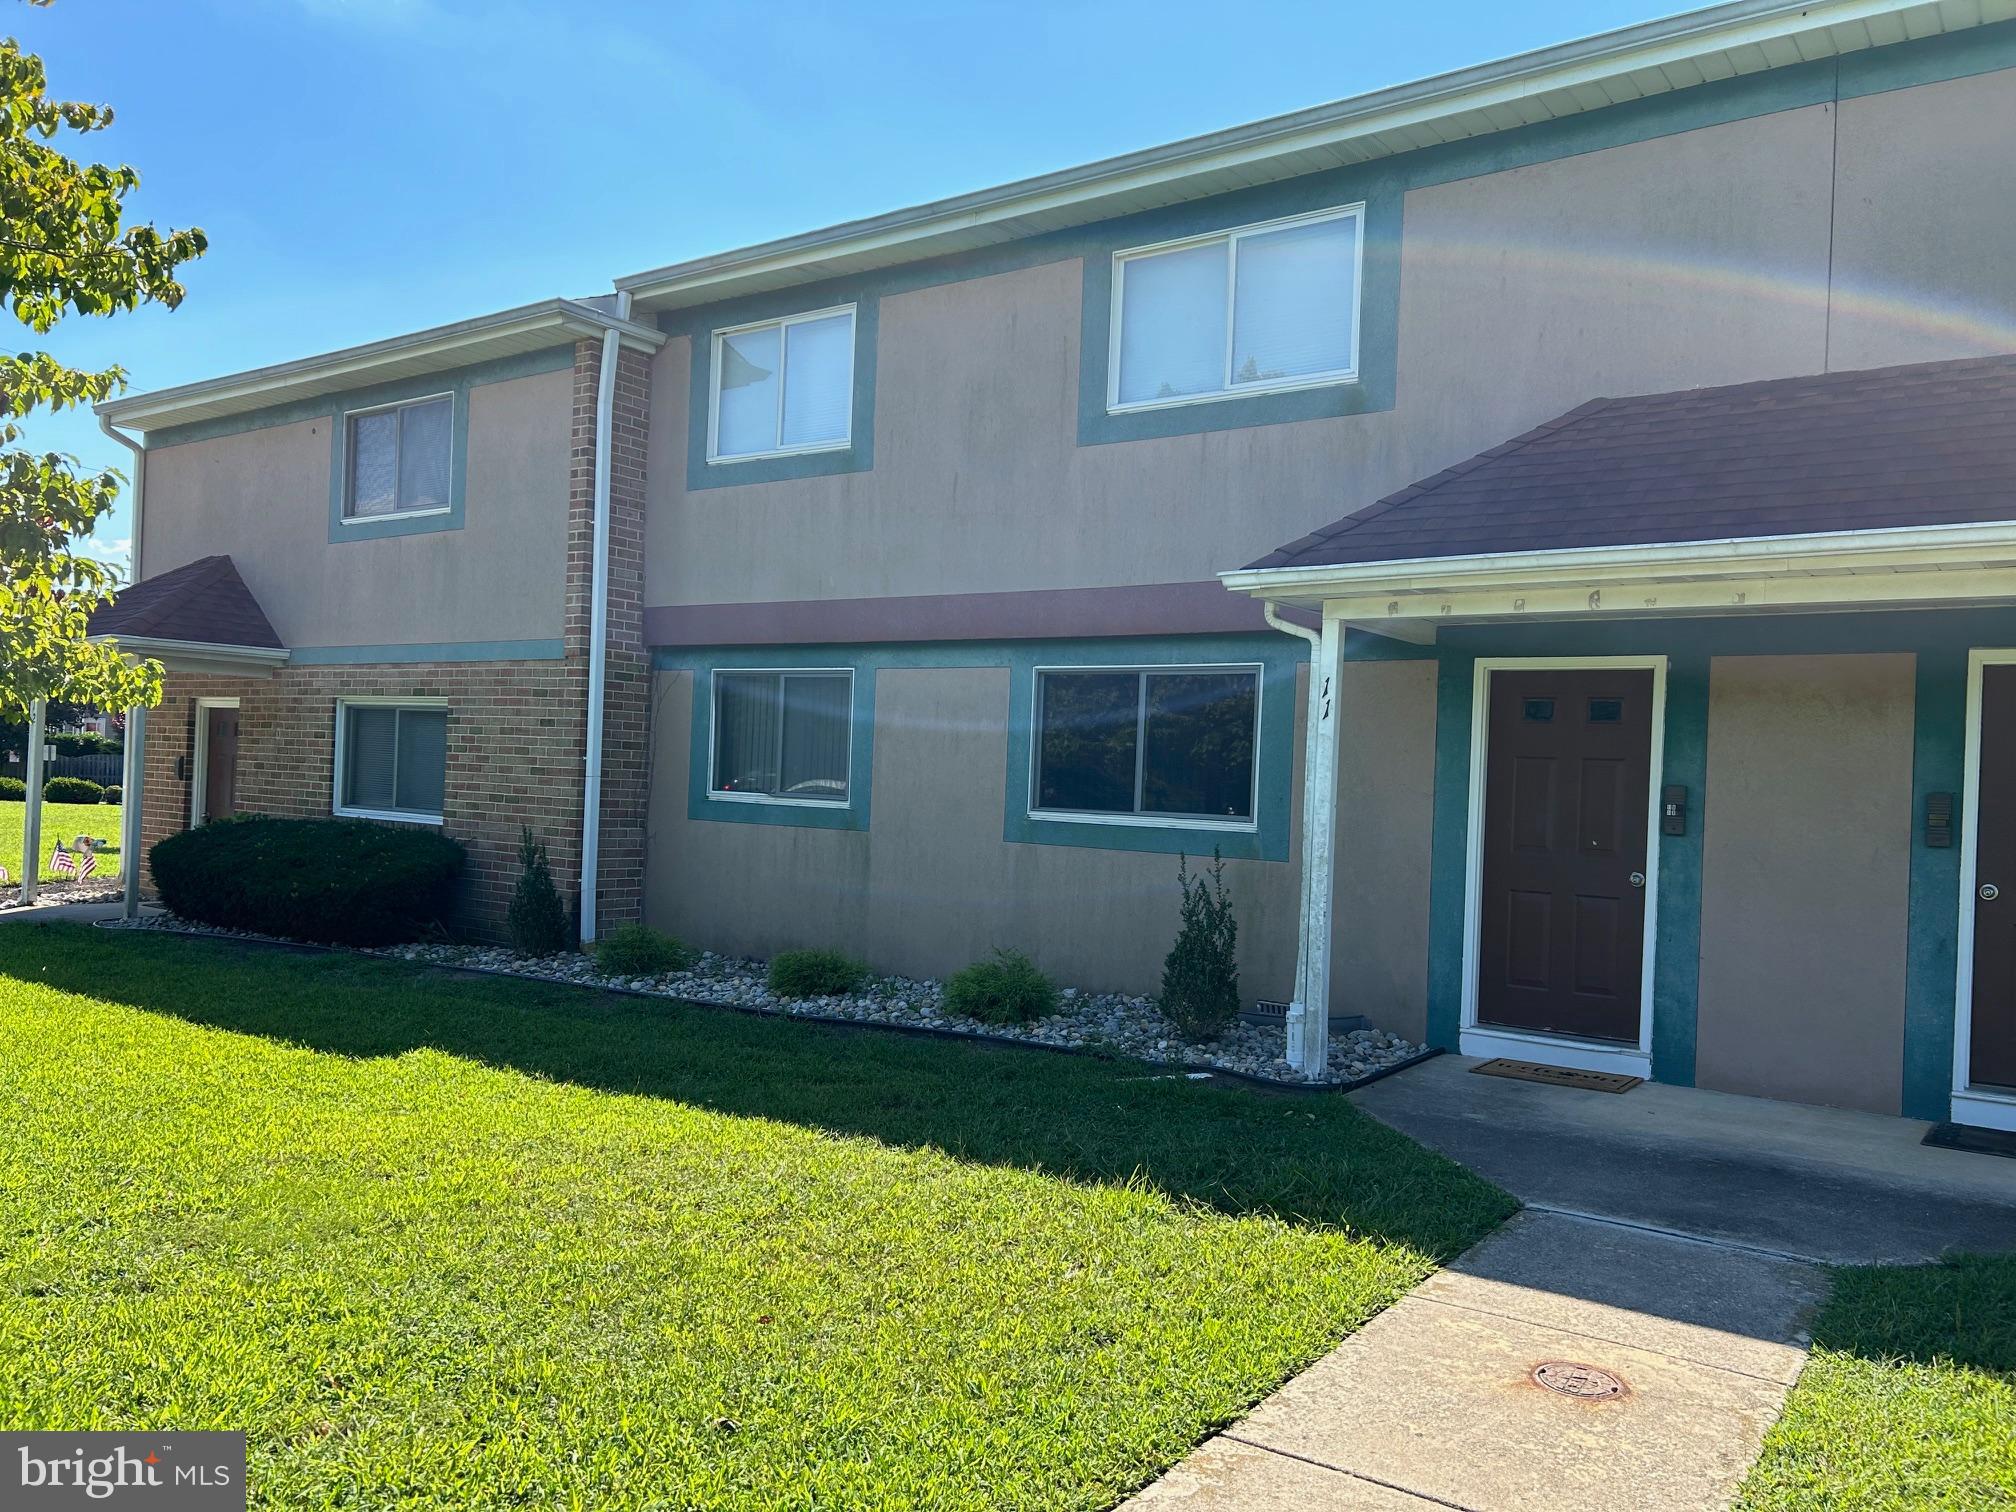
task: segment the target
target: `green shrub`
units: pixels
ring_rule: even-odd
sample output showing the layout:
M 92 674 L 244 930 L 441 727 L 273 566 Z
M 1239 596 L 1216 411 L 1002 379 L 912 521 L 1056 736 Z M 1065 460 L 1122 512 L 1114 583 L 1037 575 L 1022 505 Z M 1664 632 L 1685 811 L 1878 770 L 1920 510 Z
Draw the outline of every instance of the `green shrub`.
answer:
M 1054 983 L 1022 952 L 998 948 L 991 959 L 974 963 L 953 976 L 945 986 L 945 1004 L 949 1011 L 992 1024 L 1024 1024 L 1049 1015 L 1057 1010 L 1058 993 Z
M 148 853 L 162 901 L 177 915 L 197 922 L 323 943 L 379 945 L 415 940 L 447 914 L 464 860 L 463 846 L 431 830 L 346 819 L 283 819 L 247 815 L 215 820 L 157 842 Z
M 101 801 L 106 804 L 116 805 L 121 803 L 123 796 L 121 787 L 116 784 L 109 784 L 104 788 Z
M 22 779 L 4 776 L 0 776 L 0 801 L 8 801 L 25 802 L 26 794 L 26 784 Z
M 55 732 L 46 736 L 46 743 L 53 746 L 60 757 L 101 754 L 120 754 L 124 748 L 118 740 L 88 732 Z
M 620 926 L 596 943 L 596 962 L 604 972 L 619 976 L 654 976 L 688 970 L 698 960 L 698 952 L 678 939 L 639 923 L 629 923 Z
M 574 944 L 574 929 L 568 910 L 553 880 L 545 846 L 536 840 L 529 827 L 523 827 L 519 851 L 522 872 L 507 913 L 507 927 L 517 950 L 523 954 L 543 957 L 565 952 Z
M 1238 1016 L 1240 1000 L 1236 959 L 1237 929 L 1229 897 L 1222 883 L 1223 860 L 1214 848 L 1212 867 L 1207 875 L 1192 879 L 1187 872 L 1187 857 L 1179 857 L 1179 884 L 1182 894 L 1179 933 L 1165 963 L 1159 1008 L 1186 1038 L 1197 1042 L 1215 1038 Z
M 766 982 L 770 991 L 784 998 L 802 998 L 845 995 L 854 992 L 867 980 L 869 973 L 866 965 L 836 951 L 813 949 L 783 951 L 771 961 Z
M 97 803 L 101 801 L 104 789 L 100 784 L 83 778 L 63 776 L 49 778 L 45 783 L 43 794 L 45 801 L 59 803 Z

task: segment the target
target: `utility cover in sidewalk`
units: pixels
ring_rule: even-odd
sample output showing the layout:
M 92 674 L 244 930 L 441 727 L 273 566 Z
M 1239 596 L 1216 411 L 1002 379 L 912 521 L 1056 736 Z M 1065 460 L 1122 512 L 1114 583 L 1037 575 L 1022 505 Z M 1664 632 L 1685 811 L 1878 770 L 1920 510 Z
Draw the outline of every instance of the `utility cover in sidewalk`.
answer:
M 1609 1400 L 1623 1395 L 1627 1388 L 1621 1378 L 1597 1367 L 1573 1362 L 1547 1361 L 1536 1366 L 1531 1373 L 1535 1383 L 1555 1392 L 1585 1400 Z
M 1607 1073 L 1507 1059 L 1494 1059 L 1471 1068 L 1475 1073 L 1613 1093 L 1622 1093 L 1640 1084 L 1642 1078 L 1623 1074 Z

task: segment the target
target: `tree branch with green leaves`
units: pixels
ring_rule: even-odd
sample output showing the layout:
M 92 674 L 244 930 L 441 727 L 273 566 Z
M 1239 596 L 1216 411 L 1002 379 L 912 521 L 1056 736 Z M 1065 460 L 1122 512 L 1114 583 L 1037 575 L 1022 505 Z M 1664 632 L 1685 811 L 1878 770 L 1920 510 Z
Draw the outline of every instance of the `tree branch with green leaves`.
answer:
M 125 478 L 116 470 L 82 471 L 74 456 L 35 452 L 22 445 L 24 416 L 92 405 L 123 389 L 126 375 L 118 365 L 95 371 L 72 369 L 44 351 L 0 355 L 0 718 L 20 717 L 37 697 L 112 708 L 159 702 L 163 677 L 158 662 L 126 660 L 114 646 L 87 641 L 88 618 L 119 586 L 115 569 L 76 549 L 115 502 Z M 207 250 L 201 230 L 159 231 L 151 225 L 125 225 L 125 199 L 141 182 L 134 168 L 82 163 L 61 150 L 61 139 L 101 131 L 114 120 L 110 107 L 49 99 L 43 62 L 10 37 L 0 42 L 0 302 L 30 331 L 43 336 L 68 314 L 107 317 L 149 302 L 175 308 L 185 295 L 176 270 Z

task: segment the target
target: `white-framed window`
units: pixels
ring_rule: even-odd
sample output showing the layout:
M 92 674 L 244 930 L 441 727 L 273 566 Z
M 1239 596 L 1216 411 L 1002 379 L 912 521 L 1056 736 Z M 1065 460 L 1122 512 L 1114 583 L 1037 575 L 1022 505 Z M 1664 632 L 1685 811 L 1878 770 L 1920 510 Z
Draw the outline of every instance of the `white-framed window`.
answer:
M 1189 666 L 1037 668 L 1033 693 L 1030 812 L 1035 817 L 1251 829 L 1255 823 L 1261 670 L 1257 663 Z
M 441 394 L 345 413 L 345 475 L 343 521 L 356 521 L 447 512 L 451 506 L 453 395 Z
M 1203 402 L 1250 394 L 1354 381 L 1357 375 L 1358 322 L 1364 206 L 1359 204 L 1114 254 L 1107 407 L 1114 411 Z
M 853 675 L 849 669 L 786 669 L 782 670 L 717 670 L 712 674 L 713 736 L 709 793 L 715 799 L 756 802 L 846 804 L 850 796 Z
M 333 811 L 336 815 L 439 824 L 444 813 L 447 705 L 444 701 L 418 699 L 342 698 L 336 704 Z
M 855 306 L 847 305 L 719 331 L 713 335 L 710 371 L 709 462 L 721 462 L 840 449 L 851 443 L 855 350 Z

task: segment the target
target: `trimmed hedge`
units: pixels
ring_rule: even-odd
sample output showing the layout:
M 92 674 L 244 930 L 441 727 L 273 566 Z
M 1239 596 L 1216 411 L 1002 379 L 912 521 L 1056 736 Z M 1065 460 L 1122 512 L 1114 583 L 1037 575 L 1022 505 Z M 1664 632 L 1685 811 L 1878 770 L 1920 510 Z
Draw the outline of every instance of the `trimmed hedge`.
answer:
M 802 998 L 846 995 L 855 991 L 868 979 L 869 971 L 864 964 L 833 950 L 800 949 L 781 952 L 770 963 L 767 978 L 768 989 L 782 998 Z
M 26 802 L 26 783 L 22 779 L 10 777 L 0 776 L 0 801 Z
M 162 901 L 177 915 L 196 922 L 322 943 L 379 945 L 416 940 L 446 917 L 465 856 L 462 845 L 433 831 L 348 819 L 280 819 L 253 815 L 216 820 L 158 841 L 148 854 Z
M 971 964 L 950 978 L 945 989 L 945 1005 L 951 1012 L 992 1024 L 1023 1024 L 1048 1016 L 1057 1011 L 1059 994 L 1055 985 L 1023 952 L 998 948 L 992 958 Z
M 46 780 L 43 791 L 44 801 L 59 803 L 97 803 L 102 800 L 104 789 L 102 785 L 84 778 L 65 776 L 57 776 Z
M 53 732 L 46 737 L 46 742 L 54 747 L 59 756 L 68 757 L 97 754 L 118 754 L 124 751 L 120 741 L 88 732 Z
M 121 804 L 123 798 L 122 788 L 117 784 L 109 784 L 104 788 L 101 800 L 104 804 L 115 805 Z

